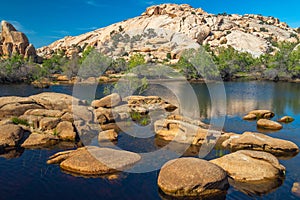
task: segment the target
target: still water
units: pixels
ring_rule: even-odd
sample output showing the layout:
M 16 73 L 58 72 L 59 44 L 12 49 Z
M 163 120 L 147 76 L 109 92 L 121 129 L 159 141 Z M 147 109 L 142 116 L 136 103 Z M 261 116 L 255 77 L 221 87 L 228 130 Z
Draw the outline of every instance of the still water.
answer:
M 0 199 L 41 199 L 45 200 L 62 199 L 154 199 L 161 199 L 157 186 L 157 181 L 158 171 L 140 174 L 123 173 L 119 174 L 119 178 L 115 180 L 111 180 L 102 177 L 88 178 L 75 176 L 62 172 L 57 165 L 46 165 L 47 158 L 57 152 L 62 151 L 59 149 L 45 150 L 28 150 L 20 149 L 16 152 L 10 152 L 12 155 L 0 155 Z M 257 131 L 255 122 L 243 121 L 241 117 L 249 111 L 255 109 L 269 109 L 276 113 L 275 119 L 287 115 L 293 116 L 296 120 L 289 124 L 285 124 L 282 130 L 275 132 L 265 132 L 273 137 L 289 140 L 300 146 L 300 84 L 292 83 L 254 82 L 230 82 L 225 84 L 226 98 L 215 99 L 215 102 L 218 107 L 227 108 L 224 127 L 224 130 L 228 132 L 242 133 L 245 131 Z M 279 160 L 286 168 L 286 178 L 281 186 L 263 194 L 246 194 L 233 187 L 228 190 L 226 199 L 298 199 L 300 198 L 292 194 L 291 189 L 294 182 L 300 182 L 300 154 L 292 158 Z M 47 89 L 36 89 L 28 85 L 0 85 L 0 96 L 27 96 L 47 91 L 72 94 L 72 86 L 52 86 Z M 206 85 L 201 83 L 194 83 L 192 86 L 198 101 L 200 116 L 204 121 L 208 122 L 214 118 L 220 118 L 220 113 L 211 107 L 211 95 L 208 90 Z M 138 152 L 152 151 L 159 148 L 159 144 L 151 138 L 141 140 L 137 139 L 134 140 L 129 136 L 121 134 L 118 142 L 118 146 L 124 149 Z M 89 86 L 84 86 L 83 90 L 88 98 L 99 98 L 103 96 L 104 85 L 97 87 L 96 94 L 92 94 L 88 93 L 94 89 Z M 165 88 L 157 86 L 151 86 L 149 90 L 146 94 L 168 95 L 172 96 L 172 93 Z M 186 102 L 190 101 L 187 91 L 182 87 L 181 83 L 173 83 L 176 87 L 179 93 L 186 97 Z M 228 152 L 220 152 L 214 149 L 205 159 L 211 159 Z M 214 87 L 213 83 L 209 86 Z M 187 104 L 193 107 L 194 105 Z

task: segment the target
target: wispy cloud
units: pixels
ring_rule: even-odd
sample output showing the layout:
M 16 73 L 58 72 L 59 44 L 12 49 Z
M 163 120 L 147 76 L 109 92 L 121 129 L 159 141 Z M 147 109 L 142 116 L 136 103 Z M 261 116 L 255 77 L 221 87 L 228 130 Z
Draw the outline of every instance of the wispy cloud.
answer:
M 101 3 L 101 4 L 97 2 L 94 0 L 87 0 L 85 3 L 90 6 L 95 7 L 109 7 L 109 5 Z
M 70 32 L 65 30 L 55 30 L 51 32 L 54 32 L 52 33 L 63 35 L 70 35 Z
M 45 36 L 46 38 L 55 39 L 62 39 L 62 37 L 58 36 Z
M 76 29 L 82 31 L 86 31 L 95 30 L 99 28 L 95 26 L 94 26 L 90 27 L 82 28 L 78 28 Z
M 144 3 L 148 5 L 152 5 L 156 3 L 153 1 L 145 1 Z
M 25 34 L 32 34 L 30 35 L 35 34 L 37 33 L 33 30 L 26 29 L 19 21 L 13 20 L 5 20 L 10 23 L 19 31 L 24 33 Z

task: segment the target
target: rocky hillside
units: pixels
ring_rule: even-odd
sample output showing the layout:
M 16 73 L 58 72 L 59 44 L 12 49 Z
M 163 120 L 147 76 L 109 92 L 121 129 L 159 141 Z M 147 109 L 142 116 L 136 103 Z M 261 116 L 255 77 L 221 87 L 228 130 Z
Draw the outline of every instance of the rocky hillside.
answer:
M 163 4 L 156 6 L 151 6 L 140 16 L 130 19 L 90 32 L 74 37 L 68 36 L 53 43 L 48 46 L 38 49 L 38 55 L 45 57 L 50 57 L 56 50 L 64 50 L 67 56 L 82 52 L 86 46 L 94 46 L 102 52 L 110 56 L 117 57 L 121 56 L 126 57 L 138 52 L 144 54 L 147 60 L 151 60 L 155 59 L 162 60 L 166 58 L 176 59 L 184 49 L 191 48 L 196 48 L 200 45 L 204 45 L 208 44 L 213 48 L 221 46 L 231 46 L 239 51 L 245 51 L 250 53 L 256 57 L 264 53 L 271 53 L 277 49 L 272 46 L 272 42 L 279 42 L 283 41 L 298 42 L 299 34 L 285 23 L 274 17 L 265 17 L 260 15 L 248 14 L 242 16 L 235 14 L 210 14 L 204 11 L 200 8 L 194 8 L 186 4 L 179 5 L 175 4 Z
M 13 54 L 18 54 L 22 55 L 26 58 L 31 57 L 36 61 L 37 57 L 36 51 L 33 45 L 29 43 L 29 41 L 25 34 L 21 32 L 17 31 L 13 25 L 5 21 L 2 21 L 1 24 L 0 41 L 0 57 L 3 56 L 8 57 L 12 55 Z

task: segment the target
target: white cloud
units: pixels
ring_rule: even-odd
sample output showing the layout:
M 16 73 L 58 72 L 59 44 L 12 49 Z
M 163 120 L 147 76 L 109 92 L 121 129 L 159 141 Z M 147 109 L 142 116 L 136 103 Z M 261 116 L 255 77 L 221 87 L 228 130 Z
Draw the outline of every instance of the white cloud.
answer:
M 92 27 L 81 28 L 77 28 L 77 30 L 84 31 L 95 30 L 99 28 L 95 26 Z
M 36 33 L 35 31 L 26 29 L 19 21 L 13 20 L 5 20 L 8 22 L 12 24 L 18 31 L 22 32 L 27 35 L 28 34 L 36 34 Z
M 68 35 L 71 33 L 69 31 L 61 30 L 55 30 L 51 32 L 62 35 Z
M 85 2 L 87 5 L 95 7 L 110 7 L 106 4 L 100 4 L 94 0 L 89 0 Z

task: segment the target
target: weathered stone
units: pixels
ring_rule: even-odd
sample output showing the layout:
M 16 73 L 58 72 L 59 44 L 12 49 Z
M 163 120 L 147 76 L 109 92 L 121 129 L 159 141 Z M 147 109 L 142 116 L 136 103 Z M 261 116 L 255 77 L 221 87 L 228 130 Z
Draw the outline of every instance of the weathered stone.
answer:
M 2 31 L 0 36 L 1 40 L 0 42 L 1 46 L 1 53 L 0 55 L 10 56 L 13 54 L 19 54 L 25 56 L 26 58 L 33 57 L 31 58 L 36 58 L 36 53 L 35 49 L 31 43 L 30 45 L 28 39 L 25 34 L 16 30 L 14 26 L 9 23 L 5 21 L 1 22 Z
M 0 118 L 6 118 L 12 116 L 19 116 L 24 114 L 27 110 L 32 109 L 38 109 L 43 108 L 39 105 L 35 104 L 31 104 L 15 103 L 9 103 L 11 104 L 6 104 L 0 108 Z
M 285 169 L 284 166 L 280 165 L 276 157 L 269 153 L 260 151 L 241 150 L 236 152 L 235 152 L 213 160 L 209 161 L 219 166 L 225 170 L 231 178 L 237 181 L 241 181 L 245 182 L 252 181 L 260 181 L 272 179 L 276 179 L 284 176 Z
M 57 144 L 59 140 L 58 137 L 50 134 L 37 133 L 33 133 L 29 135 L 29 136 L 24 142 L 21 146 L 25 148 L 46 147 L 51 146 Z
M 101 107 L 97 108 L 94 112 L 95 112 L 95 115 L 99 123 L 102 124 L 113 122 L 118 118 L 118 113 L 113 112 L 113 110 L 111 109 Z
M 60 163 L 60 167 L 64 170 L 75 173 L 83 175 L 99 175 L 111 173 L 126 169 L 133 165 L 141 159 L 140 155 L 131 152 L 111 149 L 107 148 L 101 148 L 90 146 L 86 147 L 80 148 L 78 150 L 70 151 L 63 153 L 59 153 L 52 156 L 50 158 L 47 162 L 49 164 L 56 163 Z
M 189 123 L 185 121 L 173 120 L 165 119 L 167 120 L 157 120 L 154 124 L 154 130 L 157 135 L 161 138 L 168 141 L 175 141 L 181 143 L 185 143 L 189 144 L 200 145 L 206 142 L 207 142 L 207 137 L 211 135 L 212 131 L 209 131 L 209 130 L 193 124 Z
M 46 92 L 35 95 L 29 97 L 31 98 L 40 105 L 41 105 L 45 108 L 51 110 L 71 110 L 72 108 L 72 104 L 77 105 L 81 104 L 81 101 L 78 99 L 69 95 L 65 94 L 50 92 Z
M 294 121 L 294 118 L 290 116 L 285 116 L 281 118 L 278 120 L 278 122 L 289 123 Z
M 100 142 L 115 141 L 117 140 L 118 134 L 114 129 L 109 129 L 111 130 L 101 131 L 98 135 L 98 141 Z
M 7 147 L 14 147 L 18 145 L 23 136 L 23 129 L 20 127 L 16 125 L 12 124 L 8 124 L 6 125 L 1 125 L 0 128 L 0 147 L 4 148 Z
M 93 105 L 91 106 L 95 108 L 104 107 L 109 108 L 117 106 L 121 101 L 121 98 L 119 94 L 115 93 L 112 94 L 107 96 L 102 98 L 103 99 L 98 100 L 94 100 L 91 105 Z
M 55 110 L 39 109 L 31 109 L 29 110 L 28 110 L 23 114 L 26 115 L 42 116 L 45 117 L 56 117 L 58 118 L 60 117 L 65 113 L 59 110 Z
M 299 151 L 298 147 L 295 143 L 285 140 L 274 138 L 271 137 L 260 133 L 249 132 L 245 132 L 241 135 L 237 134 L 233 134 L 228 138 L 230 139 L 225 140 L 222 144 L 223 147 L 228 148 L 234 151 L 246 149 L 250 150 L 265 151 L 277 156 L 292 156 L 296 155 Z
M 248 114 L 244 116 L 243 119 L 246 120 L 254 120 L 258 117 L 254 114 Z
M 71 122 L 67 121 L 62 121 L 64 122 L 61 122 L 57 125 L 56 130 L 57 133 L 59 138 L 62 140 L 69 141 L 75 141 L 76 137 L 76 132 L 74 130 L 73 124 Z
M 266 119 L 259 119 L 257 122 L 257 126 L 260 128 L 274 130 L 278 130 L 282 129 L 282 125 L 277 122 Z
M 294 182 L 291 190 L 293 194 L 299 197 L 300 197 L 300 183 L 299 182 L 295 182 L 295 184 Z
M 217 193 L 223 193 L 227 190 L 229 185 L 227 179 L 227 175 L 225 171 L 216 165 L 204 160 L 199 159 L 195 158 L 179 158 L 168 162 L 162 167 L 158 177 L 158 185 L 161 190 L 165 193 L 172 196 L 204 196 L 213 195 Z
M 269 119 L 273 117 L 274 117 L 275 114 L 271 111 L 269 110 L 254 110 L 248 113 L 249 115 L 252 114 L 256 115 L 256 118 L 259 119 L 263 118 L 265 119 Z
M 55 128 L 56 128 L 56 127 L 60 121 L 60 119 L 59 118 L 49 117 L 45 117 L 41 119 L 39 123 L 40 127 L 40 129 L 44 131 L 47 130 L 51 130 Z

